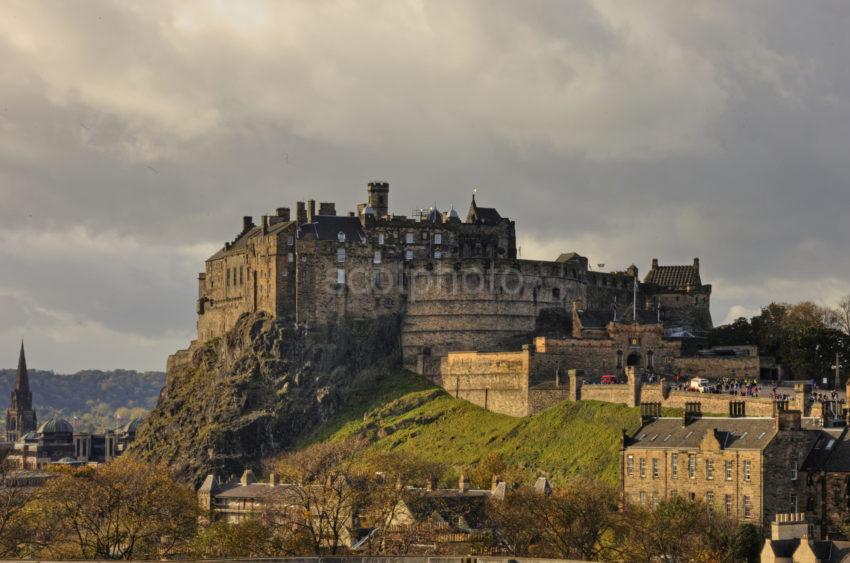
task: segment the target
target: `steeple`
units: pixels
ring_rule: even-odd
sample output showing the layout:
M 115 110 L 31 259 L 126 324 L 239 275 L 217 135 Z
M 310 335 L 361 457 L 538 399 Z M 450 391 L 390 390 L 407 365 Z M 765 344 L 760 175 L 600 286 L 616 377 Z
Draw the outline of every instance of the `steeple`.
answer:
M 29 383 L 24 344 L 23 339 L 21 344 L 16 379 L 16 391 L 22 391 L 29 392 Z
M 32 405 L 32 395 L 29 385 L 28 371 L 26 363 L 24 344 L 22 340 L 17 371 L 15 388 L 11 393 L 11 402 L 10 407 L 6 412 L 6 440 L 10 442 L 18 441 L 27 433 L 35 430 L 37 425 L 36 415 Z

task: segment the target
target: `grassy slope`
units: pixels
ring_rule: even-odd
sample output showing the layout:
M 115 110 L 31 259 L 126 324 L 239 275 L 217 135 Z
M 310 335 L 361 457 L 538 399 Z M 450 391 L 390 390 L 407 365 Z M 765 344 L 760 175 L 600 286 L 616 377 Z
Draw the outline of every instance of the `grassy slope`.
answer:
M 370 384 L 357 392 L 343 409 L 316 432 L 302 440 L 301 446 L 323 440 L 338 440 L 359 433 L 373 438 L 369 450 L 387 451 L 397 449 L 413 452 L 421 457 L 442 462 L 458 471 L 473 466 L 491 452 L 500 454 L 509 465 L 525 468 L 531 473 L 546 474 L 557 484 L 572 475 L 595 475 L 616 483 L 618 476 L 617 463 L 622 428 L 632 431 L 639 427 L 639 409 L 595 401 L 565 402 L 528 418 L 515 418 L 490 412 L 462 400 L 457 400 L 420 377 L 403 371 L 388 373 L 375 373 Z

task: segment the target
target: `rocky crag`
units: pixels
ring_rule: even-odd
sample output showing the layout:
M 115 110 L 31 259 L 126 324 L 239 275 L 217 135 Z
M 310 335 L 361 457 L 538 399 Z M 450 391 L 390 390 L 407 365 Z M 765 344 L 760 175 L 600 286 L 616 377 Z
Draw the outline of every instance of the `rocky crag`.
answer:
M 183 478 L 196 484 L 210 471 L 225 476 L 239 474 L 245 466 L 258 465 L 261 460 L 291 448 L 299 438 L 314 430 L 334 415 L 350 394 L 369 386 L 374 369 L 390 368 L 400 364 L 399 319 L 393 316 L 369 321 L 345 321 L 308 332 L 260 313 L 243 316 L 225 338 L 217 338 L 189 350 L 187 360 L 170 366 L 158 403 L 143 424 L 131 450 L 132 454 L 146 460 L 166 463 Z

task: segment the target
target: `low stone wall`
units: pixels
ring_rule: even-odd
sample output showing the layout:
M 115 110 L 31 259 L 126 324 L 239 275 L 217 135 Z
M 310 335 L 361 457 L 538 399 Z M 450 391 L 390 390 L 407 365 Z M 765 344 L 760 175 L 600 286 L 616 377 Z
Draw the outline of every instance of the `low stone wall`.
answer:
M 569 393 L 569 389 L 565 387 L 560 388 L 546 389 L 531 389 L 528 393 L 528 400 L 527 415 L 536 414 L 570 398 Z
M 599 384 L 595 385 L 582 385 L 581 392 L 581 400 L 594 400 L 614 403 L 629 404 L 629 386 L 624 384 L 610 384 L 604 385 Z
M 744 397 L 726 394 L 713 394 L 682 391 L 672 391 L 667 399 L 662 402 L 662 407 L 671 408 L 684 408 L 686 402 L 700 402 L 702 412 L 714 414 L 729 414 L 729 401 L 744 401 L 747 416 L 773 416 L 773 399 L 757 397 Z
M 752 356 L 712 357 L 680 357 L 673 360 L 674 369 L 690 377 L 702 377 L 710 379 L 720 379 L 726 377 L 736 379 L 751 379 L 760 377 L 760 359 L 758 355 Z

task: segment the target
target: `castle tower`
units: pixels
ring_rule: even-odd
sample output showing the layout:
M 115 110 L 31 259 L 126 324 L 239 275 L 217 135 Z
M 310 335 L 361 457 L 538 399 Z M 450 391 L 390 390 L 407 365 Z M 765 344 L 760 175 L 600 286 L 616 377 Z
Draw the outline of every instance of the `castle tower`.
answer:
M 36 416 L 32 406 L 32 394 L 29 387 L 28 372 L 26 363 L 24 345 L 22 340 L 16 377 L 16 385 L 11 394 L 11 404 L 6 413 L 6 441 L 15 442 L 28 432 L 35 430 L 37 425 Z
M 389 184 L 386 182 L 370 182 L 368 185 L 368 207 L 371 207 L 375 212 L 377 217 L 386 217 L 388 214 L 388 200 Z

